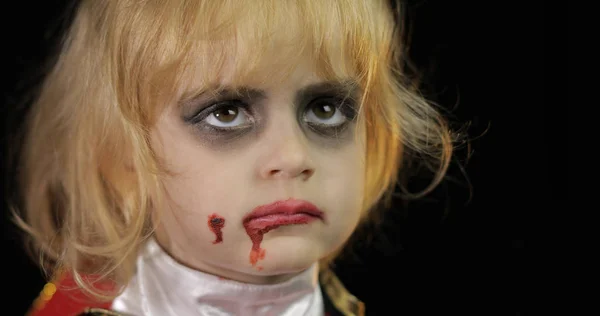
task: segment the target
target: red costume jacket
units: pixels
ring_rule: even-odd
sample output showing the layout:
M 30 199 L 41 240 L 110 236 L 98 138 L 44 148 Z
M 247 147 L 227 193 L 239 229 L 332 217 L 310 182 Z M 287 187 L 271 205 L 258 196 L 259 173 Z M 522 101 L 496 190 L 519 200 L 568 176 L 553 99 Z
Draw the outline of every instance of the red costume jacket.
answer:
M 95 300 L 84 294 L 82 290 L 78 288 L 74 279 L 69 274 L 65 274 L 61 278 L 54 282 L 50 282 L 46 284 L 34 302 L 27 315 L 28 316 L 67 316 L 84 315 L 89 311 L 96 309 L 110 309 L 112 302 L 102 302 Z M 95 285 L 100 289 L 111 289 L 113 284 L 106 282 Z

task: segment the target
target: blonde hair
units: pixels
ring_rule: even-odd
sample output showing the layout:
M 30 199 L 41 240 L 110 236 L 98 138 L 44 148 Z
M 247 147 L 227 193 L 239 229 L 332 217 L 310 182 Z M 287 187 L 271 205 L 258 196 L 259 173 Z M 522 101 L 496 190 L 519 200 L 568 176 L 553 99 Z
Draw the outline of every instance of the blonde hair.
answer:
M 233 63 L 234 79 L 238 82 L 276 82 L 288 74 L 302 60 L 308 58 L 314 62 L 320 76 L 334 80 L 354 78 L 362 93 L 359 118 L 366 127 L 362 132 L 367 145 L 365 183 L 364 220 L 375 205 L 394 190 L 403 155 L 409 150 L 420 153 L 435 162 L 436 177 L 427 191 L 441 180 L 449 164 L 453 143 L 452 136 L 439 113 L 421 97 L 402 84 L 403 49 L 396 16 L 386 1 L 255 1 L 205 1 L 189 0 L 103 1 L 87 0 L 80 3 L 55 65 L 47 76 L 26 123 L 26 134 L 22 155 L 22 212 L 18 220 L 31 236 L 35 249 L 47 259 L 41 264 L 57 271 L 68 269 L 82 288 L 97 295 L 102 295 L 81 276 L 90 273 L 108 277 L 119 285 L 125 285 L 133 274 L 137 251 L 144 239 L 152 233 L 150 218 L 153 203 L 161 198 L 160 177 L 164 171 L 150 145 L 150 131 L 161 111 L 190 90 L 214 84 L 226 65 Z M 187 86 L 192 75 L 201 87 Z

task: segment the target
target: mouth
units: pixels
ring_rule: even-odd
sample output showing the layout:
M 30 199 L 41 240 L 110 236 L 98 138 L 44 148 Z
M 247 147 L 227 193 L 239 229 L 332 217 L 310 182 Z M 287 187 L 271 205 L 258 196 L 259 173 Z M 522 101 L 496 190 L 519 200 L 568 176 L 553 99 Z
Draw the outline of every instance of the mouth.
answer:
M 320 220 L 325 221 L 324 213 L 313 204 L 306 201 L 293 199 L 289 199 L 284 201 L 277 201 L 273 203 L 256 207 L 254 210 L 243 218 L 243 223 L 246 228 L 251 228 L 254 230 L 269 230 L 280 226 L 287 225 L 307 224 L 315 220 Z
M 313 204 L 308 201 L 290 199 L 283 201 L 277 201 L 273 203 L 256 207 L 253 211 L 244 217 L 242 221 L 246 231 L 252 242 L 252 248 L 250 252 L 250 262 L 254 267 L 258 260 L 264 259 L 265 255 L 265 250 L 260 247 L 264 234 L 281 226 L 288 225 L 293 225 L 306 224 L 319 219 L 325 222 L 325 218 L 324 213 Z

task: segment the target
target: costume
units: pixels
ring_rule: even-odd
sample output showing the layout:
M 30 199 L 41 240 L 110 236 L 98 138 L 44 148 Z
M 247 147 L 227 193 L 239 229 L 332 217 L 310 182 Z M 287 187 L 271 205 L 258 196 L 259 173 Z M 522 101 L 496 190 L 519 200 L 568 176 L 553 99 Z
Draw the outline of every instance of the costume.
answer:
M 290 280 L 279 284 L 263 285 L 248 284 L 222 278 L 188 268 L 178 263 L 163 251 L 154 240 L 150 240 L 141 253 L 137 261 L 136 274 L 121 295 L 111 302 L 100 304 L 85 299 L 78 293 L 64 292 L 60 289 L 42 306 L 32 308 L 31 316 L 108 315 L 135 316 L 150 315 L 168 316 L 203 315 L 276 315 L 281 316 L 304 315 L 324 315 L 328 316 L 345 315 L 364 315 L 364 304 L 347 292 L 341 283 L 330 270 L 319 271 L 317 263 Z M 74 284 L 72 279 L 64 278 L 59 285 Z M 105 283 L 97 286 L 110 286 Z

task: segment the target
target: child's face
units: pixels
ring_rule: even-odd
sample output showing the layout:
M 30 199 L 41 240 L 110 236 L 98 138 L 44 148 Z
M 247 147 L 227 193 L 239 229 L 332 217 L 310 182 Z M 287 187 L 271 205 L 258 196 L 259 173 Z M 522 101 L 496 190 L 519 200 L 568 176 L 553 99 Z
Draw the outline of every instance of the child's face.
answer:
M 153 131 L 153 145 L 171 173 L 163 182 L 167 195 L 166 205 L 159 206 L 163 216 L 156 234 L 160 244 L 178 260 L 194 268 L 225 277 L 253 283 L 273 282 L 301 271 L 341 246 L 358 224 L 363 199 L 364 151 L 362 141 L 355 139 L 357 99 L 342 100 L 350 93 L 340 84 L 327 84 L 318 78 L 310 67 L 301 66 L 284 82 L 268 86 L 249 86 L 238 95 L 225 91 L 217 95 L 203 94 L 184 104 L 169 107 L 159 119 Z M 287 213 L 245 221 L 245 217 L 258 207 L 292 199 L 278 207 L 262 209 Z M 312 209 L 301 201 L 313 204 L 318 210 Z M 225 88 L 228 83 L 225 75 L 221 83 Z

